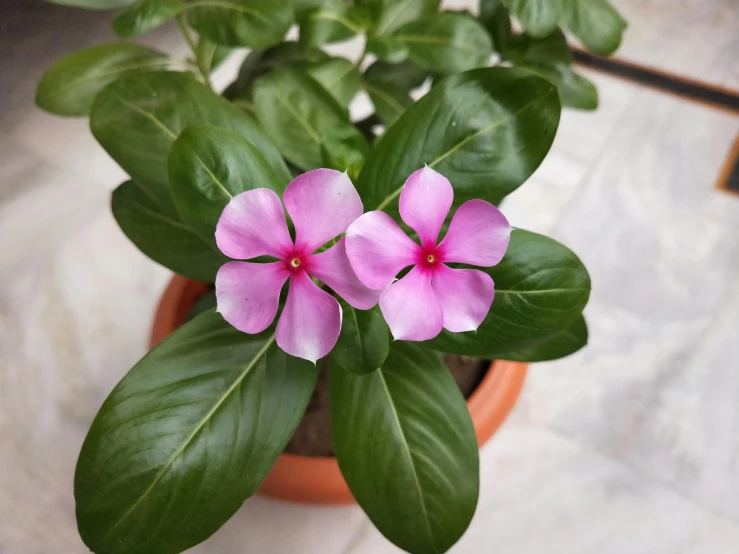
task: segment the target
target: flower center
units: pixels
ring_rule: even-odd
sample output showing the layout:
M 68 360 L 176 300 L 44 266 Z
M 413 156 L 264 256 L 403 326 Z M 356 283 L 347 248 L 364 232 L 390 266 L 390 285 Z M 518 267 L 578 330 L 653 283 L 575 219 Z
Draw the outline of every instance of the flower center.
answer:
M 428 269 L 432 269 L 442 262 L 442 257 L 435 245 L 431 247 L 422 248 L 419 257 L 418 264 Z
M 294 268 L 298 268 L 301 264 L 300 260 L 298 258 L 294 258 L 289 261 L 290 265 Z
M 433 264 L 435 260 L 435 256 L 433 254 L 429 254 L 426 258 L 429 264 Z

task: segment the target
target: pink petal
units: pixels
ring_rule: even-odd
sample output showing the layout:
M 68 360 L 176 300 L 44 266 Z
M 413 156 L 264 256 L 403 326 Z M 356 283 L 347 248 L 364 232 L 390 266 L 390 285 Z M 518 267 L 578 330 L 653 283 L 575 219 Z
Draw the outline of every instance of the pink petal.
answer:
M 350 224 L 363 213 L 363 206 L 359 196 L 347 174 L 331 169 L 317 169 L 303 174 L 294 179 L 287 187 L 283 196 L 285 206 L 294 224 L 296 232 L 296 249 L 310 253 L 345 231 Z
M 433 288 L 443 313 L 443 325 L 445 329 L 454 332 L 475 331 L 488 314 L 493 301 L 495 292 L 493 279 L 487 274 L 479 270 L 453 269 L 441 264 L 435 269 L 432 281 Z
M 463 263 L 486 267 L 493 266 L 500 262 L 504 255 L 509 243 L 511 230 L 509 222 L 501 212 L 493 205 L 483 200 L 470 200 L 461 205 L 457 210 L 452 219 L 445 237 L 439 246 L 439 250 L 443 253 L 443 261 Z
M 269 326 L 277 313 L 281 289 L 290 274 L 282 262 L 264 263 L 264 264 L 244 262 L 228 262 L 221 267 L 216 275 L 215 287 L 217 303 L 217 311 L 222 314 L 226 321 L 243 332 L 253 334 L 261 332 Z
M 265 255 L 281 258 L 284 253 L 292 249 L 292 241 L 289 234 L 283 208 L 278 196 L 273 190 L 259 188 L 243 192 L 232 199 L 223 211 L 216 227 L 215 237 L 219 249 L 226 255 L 235 259 L 247 259 Z
M 315 363 L 319 359 L 327 355 L 335 346 L 341 329 L 342 317 L 341 307 L 336 299 L 313 283 L 305 271 L 300 271 L 291 276 L 287 300 L 276 329 L 276 341 L 279 347 L 289 354 Z
M 428 340 L 439 334 L 442 328 L 443 320 L 442 311 L 432 287 L 432 272 L 420 266 L 415 266 L 406 276 L 389 286 L 382 294 L 380 298 L 380 307 L 384 317 L 389 326 L 395 340 L 416 341 Z
M 421 251 L 420 247 L 408 237 L 391 217 L 383 212 L 374 211 L 361 215 L 346 231 L 346 251 L 353 270 L 361 282 L 371 289 L 383 289 L 389 285 L 400 270 L 417 262 Z
M 361 283 L 352 269 L 346 253 L 345 238 L 341 238 L 334 246 L 323 252 L 310 257 L 308 261 L 309 272 L 330 287 L 353 307 L 362 310 L 370 309 L 377 304 L 382 290 L 373 290 L 366 287 Z
M 412 173 L 405 183 L 400 196 L 399 209 L 402 220 L 418 234 L 422 245 L 427 248 L 435 246 L 437 242 L 439 232 L 453 202 L 453 189 L 448 179 L 427 166 Z

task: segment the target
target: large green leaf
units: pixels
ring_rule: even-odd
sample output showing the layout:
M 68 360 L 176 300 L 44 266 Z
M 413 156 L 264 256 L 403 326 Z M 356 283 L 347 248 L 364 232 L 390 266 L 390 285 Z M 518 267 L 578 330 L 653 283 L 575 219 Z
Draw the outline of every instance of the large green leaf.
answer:
M 373 32 L 376 35 L 389 35 L 404 25 L 421 17 L 438 11 L 440 0 L 376 0 L 370 3 L 375 22 Z
M 137 0 L 47 0 L 48 2 L 56 4 L 65 5 L 90 9 L 110 9 L 121 8 L 131 4 Z
M 286 159 L 298 167 L 307 170 L 321 167 L 323 157 L 321 151 L 321 134 L 336 125 L 349 123 L 348 114 L 327 90 L 314 79 L 304 72 L 291 69 L 281 69 L 273 72 L 259 79 L 254 85 L 253 100 L 256 114 L 260 122 L 278 146 Z
M 480 0 L 479 11 L 479 19 L 491 35 L 495 50 L 501 53 L 506 48 L 512 34 L 512 26 L 510 17 L 508 11 L 503 4 L 503 0 Z
M 512 231 L 510 244 L 503 260 L 497 266 L 484 270 L 491 275 L 495 283 L 495 298 L 490 312 L 476 332 L 452 333 L 445 330 L 428 344 L 439 351 L 491 358 L 505 358 L 507 353 L 512 353 L 543 344 L 555 334 L 565 330 L 579 318 L 589 298 L 591 285 L 587 270 L 577 256 L 565 246 L 550 238 L 526 231 L 516 229 Z
M 176 215 L 164 212 L 155 200 L 148 196 L 144 189 L 133 182 L 129 181 L 122 184 L 113 192 L 111 205 L 113 214 L 122 231 L 143 253 L 156 262 L 181 275 L 203 282 L 213 282 L 220 266 L 229 260 L 222 254 L 209 245 Z
M 420 86 L 426 79 L 429 73 L 408 62 L 393 64 L 381 61 L 377 61 L 368 68 L 364 75 L 364 87 L 368 93 L 373 104 L 378 117 L 388 127 L 394 123 L 413 103 L 409 95 L 409 91 Z
M 355 97 L 360 88 L 360 83 L 361 77 L 357 68 L 352 62 L 345 58 L 341 57 L 334 57 L 305 67 L 306 72 L 323 86 L 343 106 L 347 108 Z
M 455 204 L 477 198 L 496 203 L 523 183 L 539 165 L 550 148 L 558 125 L 561 110 L 556 87 L 549 82 L 528 72 L 513 68 L 485 68 L 446 78 L 405 113 L 383 136 L 365 164 L 356 186 L 367 209 L 397 209 L 397 201 L 403 184 L 411 173 L 427 164 L 447 177 L 455 188 Z
M 36 92 L 36 102 L 42 109 L 58 115 L 71 116 L 83 116 L 88 114 L 95 98 L 102 89 L 123 75 L 130 73 L 167 68 L 171 60 L 164 54 L 155 50 L 134 44 L 117 43 L 98 46 L 75 52 L 59 60 L 44 73 Z
M 176 214 L 168 180 L 167 155 L 172 144 L 182 130 L 191 125 L 204 124 L 232 130 L 255 145 L 276 173 L 287 183 L 291 176 L 277 148 L 252 118 L 226 100 L 214 94 L 191 74 L 170 72 L 149 72 L 122 78 L 108 86 L 98 95 L 91 111 L 90 125 L 95 138 L 119 165 L 160 204 L 165 211 Z
M 443 12 L 438 14 L 427 16 L 409 23 L 398 30 L 392 37 L 407 47 L 410 59 L 418 65 L 429 70 L 446 74 L 462 72 L 474 68 L 488 65 L 492 52 L 491 38 L 485 29 L 477 20 L 466 14 L 453 12 Z
M 228 325 L 219 314 L 210 311 L 184 325 L 142 359 L 113 390 L 96 417 L 82 447 L 75 475 L 76 512 L 80 535 L 91 550 L 111 554 L 176 554 L 206 539 L 220 527 L 261 484 L 300 421 L 313 390 L 318 371 L 314 364 L 289 356 L 276 347 L 272 334 L 247 335 Z
M 112 22 L 113 29 L 121 37 L 139 36 L 156 28 L 179 14 L 184 8 L 183 0 L 137 0 L 135 3 L 121 11 Z
M 300 41 L 307 46 L 316 46 L 348 39 L 362 32 L 364 24 L 361 11 L 359 5 L 353 5 L 343 0 L 324 0 L 321 6 L 307 13 L 300 22 Z
M 619 47 L 623 32 L 627 25 L 626 22 L 607 0 L 562 0 L 564 4 L 564 23 L 575 36 L 585 45 L 588 50 L 600 55 L 610 55 Z
M 571 355 L 587 345 L 588 339 L 588 329 L 584 318 L 581 314 L 570 326 L 535 345 L 525 349 L 510 353 L 505 354 L 503 358 L 509 360 L 531 362 L 547 361 L 562 358 Z
M 336 364 L 348 371 L 361 375 L 373 372 L 381 366 L 388 356 L 390 344 L 390 333 L 387 325 L 378 306 L 368 310 L 357 310 L 340 298 L 343 315 L 341 331 L 336 345 L 330 355 L 330 364 Z
M 269 188 L 281 194 L 288 182 L 277 176 L 255 146 L 233 132 L 213 127 L 190 126 L 173 143 L 168 159 L 169 175 L 176 207 L 184 222 L 215 248 L 215 227 L 224 208 L 232 198 L 242 192 L 256 188 Z
M 530 35 L 536 37 L 545 37 L 556 29 L 563 11 L 562 2 L 568 0 L 506 0 L 507 5 L 510 12 L 521 24 L 522 28 Z
M 271 0 L 187 0 L 191 5 L 187 9 L 189 23 L 198 33 L 214 43 L 229 46 L 241 46 L 255 48 L 264 48 L 280 43 L 294 21 L 294 13 L 291 2 Z
M 377 371 L 361 376 L 346 371 L 337 365 L 331 366 L 330 380 L 331 402 L 331 422 L 334 447 L 341 471 L 355 498 L 374 524 L 390 541 L 412 554 L 438 554 L 447 551 L 465 531 L 475 510 L 479 486 L 478 452 L 474 429 L 463 397 L 439 355 L 413 343 L 393 342 L 387 359 Z

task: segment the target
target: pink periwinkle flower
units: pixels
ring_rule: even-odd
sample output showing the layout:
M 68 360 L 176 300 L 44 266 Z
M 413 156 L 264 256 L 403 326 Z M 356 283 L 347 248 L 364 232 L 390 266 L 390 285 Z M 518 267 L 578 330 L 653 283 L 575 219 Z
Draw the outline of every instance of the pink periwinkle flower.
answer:
M 344 232 L 353 221 L 362 214 L 363 208 L 359 195 L 346 174 L 330 169 L 317 169 L 298 176 L 288 185 L 283 195 L 284 205 L 295 226 L 295 242 L 291 239 L 280 199 L 272 190 L 261 188 L 246 191 L 233 198 L 223 211 L 216 228 L 216 241 L 220 250 L 229 257 L 241 260 L 265 256 L 279 259 L 273 262 L 257 263 L 237 261 L 228 262 L 219 269 L 216 280 L 217 309 L 230 324 L 246 333 L 259 333 L 272 324 L 278 309 L 280 292 L 286 281 L 290 280 L 287 299 L 276 328 L 276 343 L 288 354 L 315 362 L 329 353 L 336 343 L 341 329 L 342 311 L 339 302 L 310 279 L 311 275 L 319 279 L 357 309 L 368 309 L 377 304 L 380 292 L 368 289 L 357 279 L 346 256 L 345 237 L 323 252 L 315 254 L 316 250 Z
M 493 278 L 479 270 L 450 268 L 447 263 L 459 263 L 487 267 L 496 265 L 504 256 L 510 237 L 510 226 L 504 215 L 492 204 L 481 200 L 471 200 L 462 204 L 454 214 L 445 237 L 437 244 L 439 233 L 453 203 L 453 190 L 449 180 L 428 166 L 411 173 L 401 192 L 399 206 L 401 219 L 416 232 L 421 242 L 420 246 L 408 237 L 391 217 L 380 211 L 367 212 L 349 226 L 346 233 L 346 249 L 351 265 L 360 281 L 371 289 L 384 289 L 379 301 L 381 310 L 396 340 L 417 341 L 428 340 L 438 335 L 443 328 L 453 332 L 475 331 L 489 312 L 495 294 Z M 413 266 L 409 273 L 393 284 L 395 276 L 407 266 Z

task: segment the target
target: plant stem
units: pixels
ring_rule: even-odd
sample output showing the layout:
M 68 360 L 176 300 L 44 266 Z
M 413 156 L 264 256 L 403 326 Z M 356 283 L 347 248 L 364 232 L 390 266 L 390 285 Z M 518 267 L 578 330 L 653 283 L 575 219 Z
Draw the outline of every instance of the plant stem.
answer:
M 209 68 L 203 65 L 203 61 L 198 54 L 198 48 L 187 27 L 183 14 L 179 14 L 176 19 L 182 35 L 192 52 L 197 69 L 201 76 L 204 83 L 213 93 L 214 91 L 209 79 Z

